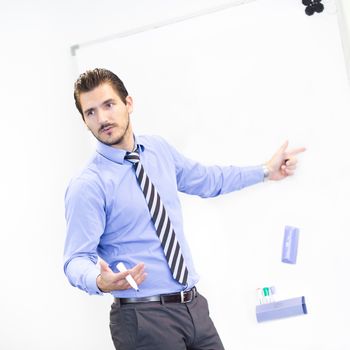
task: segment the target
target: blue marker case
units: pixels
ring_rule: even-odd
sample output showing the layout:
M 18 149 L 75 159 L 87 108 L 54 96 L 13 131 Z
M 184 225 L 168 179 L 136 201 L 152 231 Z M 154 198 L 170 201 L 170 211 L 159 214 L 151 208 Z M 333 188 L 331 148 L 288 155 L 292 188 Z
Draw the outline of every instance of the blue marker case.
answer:
M 298 246 L 299 236 L 299 229 L 294 227 L 289 226 L 285 226 L 284 237 L 282 251 L 282 262 L 291 264 L 295 264 L 296 262 Z
M 258 322 L 270 321 L 271 320 L 289 317 L 305 314 L 307 314 L 307 310 L 305 302 L 305 296 L 296 298 L 290 299 L 265 304 L 257 305 L 256 308 L 256 316 Z

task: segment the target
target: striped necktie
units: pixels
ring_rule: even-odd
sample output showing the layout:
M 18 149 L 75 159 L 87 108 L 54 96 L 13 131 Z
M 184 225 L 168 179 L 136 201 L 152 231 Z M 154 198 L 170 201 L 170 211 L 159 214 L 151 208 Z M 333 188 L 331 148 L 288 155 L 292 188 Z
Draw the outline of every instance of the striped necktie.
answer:
M 140 157 L 138 151 L 135 151 L 126 153 L 125 159 L 133 164 L 138 182 L 146 200 L 151 217 L 164 252 L 165 256 L 174 279 L 178 281 L 181 284 L 186 285 L 188 276 L 188 270 L 185 264 L 181 249 L 174 230 L 165 208 L 155 187 L 146 173 L 143 166 L 140 161 Z

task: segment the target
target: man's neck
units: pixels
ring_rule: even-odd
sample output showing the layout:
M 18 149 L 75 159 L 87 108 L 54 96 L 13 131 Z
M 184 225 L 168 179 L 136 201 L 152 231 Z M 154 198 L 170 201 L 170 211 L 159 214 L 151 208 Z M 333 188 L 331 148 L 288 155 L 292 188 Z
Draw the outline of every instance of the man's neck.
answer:
M 122 142 L 118 144 L 112 145 L 110 145 L 114 148 L 121 149 L 130 152 L 134 150 L 135 140 L 134 135 L 132 131 L 131 127 L 129 127 L 124 137 Z

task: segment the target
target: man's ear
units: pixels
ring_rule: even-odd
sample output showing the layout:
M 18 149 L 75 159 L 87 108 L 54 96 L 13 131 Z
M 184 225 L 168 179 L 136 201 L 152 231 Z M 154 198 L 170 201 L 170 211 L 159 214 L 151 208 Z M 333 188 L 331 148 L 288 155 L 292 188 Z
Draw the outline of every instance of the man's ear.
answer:
M 126 98 L 126 106 L 129 114 L 131 114 L 133 111 L 133 101 L 132 97 L 128 95 Z

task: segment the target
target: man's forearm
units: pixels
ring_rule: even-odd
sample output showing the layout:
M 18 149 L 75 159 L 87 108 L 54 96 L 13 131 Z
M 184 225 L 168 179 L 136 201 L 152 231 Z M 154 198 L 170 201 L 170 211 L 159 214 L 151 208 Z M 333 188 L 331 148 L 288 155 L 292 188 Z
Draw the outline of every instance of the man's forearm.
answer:
M 102 295 L 103 293 L 99 288 L 97 284 L 97 278 L 100 273 L 100 271 L 96 265 L 87 257 L 77 257 L 70 260 L 65 264 L 64 271 L 70 283 L 74 286 L 92 295 Z

